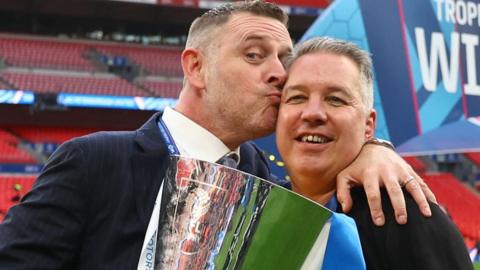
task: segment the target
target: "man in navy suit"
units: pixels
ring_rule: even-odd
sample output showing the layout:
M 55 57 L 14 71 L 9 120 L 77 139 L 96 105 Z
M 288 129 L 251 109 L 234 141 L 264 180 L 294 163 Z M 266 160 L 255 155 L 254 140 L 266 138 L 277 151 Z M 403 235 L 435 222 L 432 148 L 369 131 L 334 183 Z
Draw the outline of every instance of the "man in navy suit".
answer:
M 195 20 L 190 29 L 186 47 L 181 56 L 185 82 L 175 109 L 167 108 L 162 116 L 157 113 L 140 128 L 132 132 L 102 132 L 75 139 L 64 144 L 52 155 L 31 191 L 24 197 L 21 203 L 10 210 L 0 228 L 0 269 L 133 269 L 137 267 L 146 231 L 171 148 L 183 155 L 214 162 L 229 152 L 236 156 L 239 169 L 273 181 L 267 162 L 261 152 L 250 140 L 272 133 L 275 126 L 282 87 L 287 75 L 282 62 L 293 48 L 287 29 L 287 15 L 275 5 L 256 0 L 240 4 L 229 4 L 213 9 Z M 349 189 L 355 182 L 365 185 L 372 210 L 372 217 L 379 225 L 384 222 L 379 194 L 380 182 L 390 191 L 398 222 L 406 222 L 405 202 L 399 184 L 413 175 L 418 181 L 407 186 L 427 216 L 429 211 L 424 192 L 431 198 L 430 191 L 402 159 L 387 147 L 367 144 L 353 164 L 339 175 L 339 200 L 347 210 L 351 205 Z

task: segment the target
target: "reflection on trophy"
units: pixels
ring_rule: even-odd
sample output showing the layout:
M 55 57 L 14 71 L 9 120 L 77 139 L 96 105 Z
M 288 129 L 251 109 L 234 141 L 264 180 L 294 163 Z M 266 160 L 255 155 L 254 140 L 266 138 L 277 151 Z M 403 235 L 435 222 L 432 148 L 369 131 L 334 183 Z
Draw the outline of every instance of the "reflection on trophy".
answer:
M 172 157 L 164 182 L 155 261 L 155 269 L 300 269 L 318 237 L 323 226 L 331 215 L 329 211 L 306 199 L 283 188 L 256 177 L 222 165 L 181 157 Z M 288 258 L 288 264 L 283 259 L 294 247 L 303 254 Z M 295 213 L 303 215 L 301 220 L 295 220 Z

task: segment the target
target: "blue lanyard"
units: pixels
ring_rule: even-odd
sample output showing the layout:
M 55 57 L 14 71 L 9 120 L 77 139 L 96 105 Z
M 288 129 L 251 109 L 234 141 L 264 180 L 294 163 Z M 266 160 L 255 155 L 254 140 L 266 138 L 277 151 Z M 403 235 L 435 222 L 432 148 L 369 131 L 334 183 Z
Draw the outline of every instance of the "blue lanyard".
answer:
M 336 212 L 336 211 L 338 204 L 336 197 L 336 193 L 335 193 L 330 200 L 326 203 L 325 207 L 329 209 L 334 212 Z
M 180 153 L 173 139 L 164 122 L 161 118 L 157 123 L 164 141 L 171 156 L 172 155 L 180 155 Z

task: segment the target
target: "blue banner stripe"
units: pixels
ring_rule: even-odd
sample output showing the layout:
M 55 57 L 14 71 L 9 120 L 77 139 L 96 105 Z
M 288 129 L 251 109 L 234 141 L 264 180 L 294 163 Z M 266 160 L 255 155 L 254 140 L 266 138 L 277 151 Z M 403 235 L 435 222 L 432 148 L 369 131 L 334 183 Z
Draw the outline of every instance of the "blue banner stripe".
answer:
M 421 106 L 420 111 L 423 132 L 427 132 L 441 126 L 445 119 L 458 102 L 460 100 L 461 102 L 461 92 L 451 93 L 447 92 L 442 83 L 440 82 L 435 91 L 431 93 L 427 101 Z M 459 82 L 457 88 L 461 86 Z M 438 108 L 442 108 L 441 110 Z
M 417 121 L 416 108 L 414 107 L 408 67 L 405 57 L 405 52 L 399 13 L 397 1 L 369 0 L 360 0 L 359 2 L 362 12 L 370 50 L 374 52 L 373 61 L 378 87 L 382 90 L 380 94 L 390 137 L 395 144 L 399 144 L 419 134 L 417 127 Z M 388 25 L 388 27 L 379 27 L 379 21 L 384 25 Z M 396 69 L 389 68 L 393 62 L 396 66 Z
M 338 213 L 334 213 L 331 218 L 331 226 L 323 263 L 322 270 L 354 269 L 359 270 L 366 268 L 357 228 L 354 220 L 346 215 Z
M 449 114 L 445 117 L 440 126 L 446 125 L 447 124 L 465 119 L 465 117 L 463 109 L 463 103 L 462 99 L 459 99 L 452 109 L 450 110 Z

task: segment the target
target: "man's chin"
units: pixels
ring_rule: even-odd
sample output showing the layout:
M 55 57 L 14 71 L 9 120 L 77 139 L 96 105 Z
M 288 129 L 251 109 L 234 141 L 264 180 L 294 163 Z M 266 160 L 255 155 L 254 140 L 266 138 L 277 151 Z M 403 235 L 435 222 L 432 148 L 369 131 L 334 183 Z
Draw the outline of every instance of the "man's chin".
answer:
M 272 127 L 264 127 L 266 128 L 261 128 L 256 130 L 255 133 L 255 139 L 263 137 L 268 136 L 274 133 L 274 128 Z
M 254 137 L 251 139 L 256 139 L 270 135 L 274 133 L 275 129 L 275 122 L 271 121 L 269 122 L 264 122 L 256 124 L 251 126 L 252 137 Z

